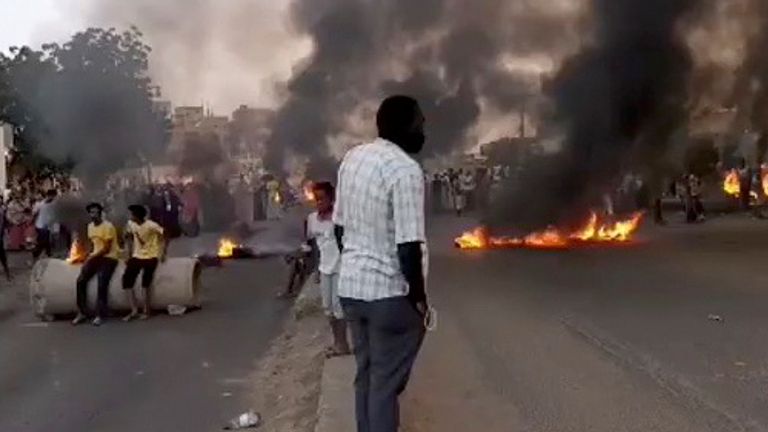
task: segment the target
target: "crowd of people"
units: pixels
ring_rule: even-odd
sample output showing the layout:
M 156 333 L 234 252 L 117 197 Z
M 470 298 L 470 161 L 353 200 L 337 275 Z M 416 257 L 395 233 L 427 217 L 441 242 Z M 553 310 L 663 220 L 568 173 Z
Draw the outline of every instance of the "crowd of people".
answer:
M 431 177 L 428 192 L 428 199 L 431 203 L 432 212 L 437 214 L 448 212 L 453 212 L 460 216 L 467 212 L 485 208 L 492 199 L 504 179 L 509 178 L 512 170 L 509 166 L 495 165 L 491 167 L 482 166 L 461 168 L 457 169 L 450 168 L 436 172 Z

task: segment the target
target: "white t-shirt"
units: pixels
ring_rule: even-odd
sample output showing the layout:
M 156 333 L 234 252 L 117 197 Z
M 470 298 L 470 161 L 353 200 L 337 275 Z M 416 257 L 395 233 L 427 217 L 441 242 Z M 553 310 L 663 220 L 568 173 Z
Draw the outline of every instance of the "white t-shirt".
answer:
M 35 227 L 39 229 L 51 229 L 54 223 L 55 217 L 55 201 L 50 202 L 42 201 L 36 204 L 33 208 L 33 210 L 37 215 L 35 222 Z
M 320 255 L 320 261 L 318 269 L 322 274 L 330 275 L 338 273 L 340 264 L 340 254 L 334 232 L 334 224 L 331 218 L 324 220 L 320 220 L 317 212 L 313 212 L 308 216 L 307 225 L 307 231 L 308 237 L 316 240 Z

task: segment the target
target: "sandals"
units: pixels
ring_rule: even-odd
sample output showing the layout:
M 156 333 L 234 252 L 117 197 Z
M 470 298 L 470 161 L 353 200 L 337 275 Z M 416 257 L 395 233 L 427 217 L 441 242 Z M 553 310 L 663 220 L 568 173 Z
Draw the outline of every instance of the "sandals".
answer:
M 126 316 L 121 320 L 124 322 L 129 322 L 139 317 L 139 313 L 137 312 L 132 312 L 128 315 Z
M 347 349 L 348 350 L 341 350 L 334 346 L 329 346 L 331 347 L 326 348 L 325 352 L 324 352 L 326 359 L 329 359 L 337 357 L 343 357 L 348 356 L 352 354 L 351 350 Z

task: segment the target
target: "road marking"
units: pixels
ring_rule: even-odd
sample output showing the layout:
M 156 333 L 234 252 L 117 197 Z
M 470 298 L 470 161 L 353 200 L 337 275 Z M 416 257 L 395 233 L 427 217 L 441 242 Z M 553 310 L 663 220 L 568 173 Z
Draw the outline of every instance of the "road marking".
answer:
M 249 382 L 247 378 L 224 378 L 217 381 L 220 383 L 226 385 L 236 385 L 245 384 Z
M 45 328 L 49 327 L 49 323 L 45 322 L 32 322 L 30 323 L 25 323 L 20 325 L 20 327 L 29 328 Z

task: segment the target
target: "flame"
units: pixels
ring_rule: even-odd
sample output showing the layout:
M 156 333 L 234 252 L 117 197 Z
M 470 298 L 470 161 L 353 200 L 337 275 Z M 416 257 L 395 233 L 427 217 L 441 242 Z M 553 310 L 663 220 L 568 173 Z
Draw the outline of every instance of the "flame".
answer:
M 768 197 L 768 165 L 762 165 L 761 168 L 761 182 L 763 194 Z
M 737 170 L 733 169 L 728 172 L 724 180 L 723 185 L 723 189 L 726 194 L 733 197 L 739 197 L 741 190 L 739 175 Z
M 304 196 L 306 201 L 309 202 L 315 202 L 316 198 L 313 190 L 311 186 L 309 185 L 304 187 Z
M 84 244 L 79 238 L 75 237 L 72 243 L 66 262 L 70 264 L 80 264 L 84 262 L 87 258 L 88 252 Z
M 558 230 L 554 228 L 549 228 L 541 232 L 538 232 L 527 235 L 523 240 L 524 245 L 535 248 L 560 248 L 568 246 L 568 238 L 565 236 Z
M 635 213 L 628 219 L 616 221 L 601 221 L 596 212 L 592 212 L 589 218 L 582 227 L 569 234 L 555 228 L 549 228 L 543 231 L 531 233 L 522 238 L 502 237 L 493 237 L 489 235 L 486 229 L 481 227 L 465 233 L 461 236 L 455 239 L 456 246 L 462 249 L 475 249 L 525 247 L 539 249 L 551 249 L 566 248 L 576 243 L 594 242 L 601 243 L 617 243 L 630 241 L 635 231 L 639 228 L 644 214 L 640 212 Z
M 281 204 L 282 200 L 281 194 L 279 192 L 275 192 L 274 198 L 274 202 L 277 204 Z
M 229 258 L 233 256 L 234 252 L 238 245 L 231 240 L 225 238 L 220 240 L 219 245 L 217 256 L 221 258 Z
M 488 247 L 489 243 L 489 238 L 485 229 L 480 226 L 472 231 L 466 232 L 461 236 L 455 239 L 456 246 L 462 249 L 484 249 Z

